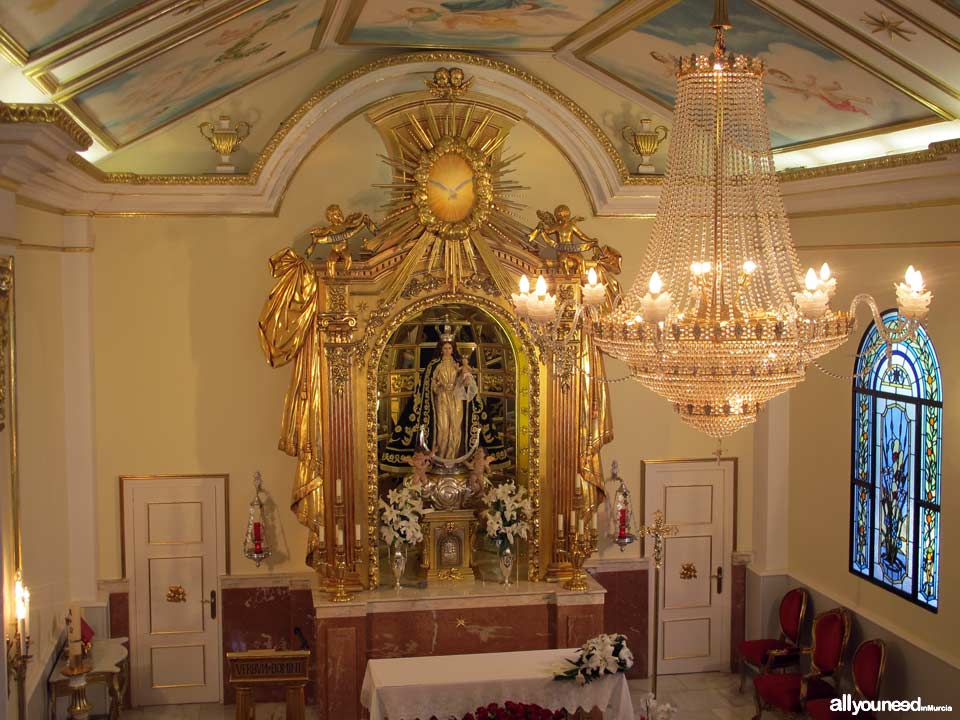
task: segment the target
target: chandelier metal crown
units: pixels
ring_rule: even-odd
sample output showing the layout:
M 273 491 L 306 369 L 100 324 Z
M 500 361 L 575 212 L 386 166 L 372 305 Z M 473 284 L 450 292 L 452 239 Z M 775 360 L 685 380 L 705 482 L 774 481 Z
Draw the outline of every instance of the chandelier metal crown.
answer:
M 637 280 L 614 312 L 602 318 L 592 329 L 599 348 L 627 364 L 636 380 L 672 402 L 682 420 L 713 437 L 723 438 L 754 422 L 762 405 L 801 382 L 808 364 L 843 344 L 853 328 L 855 308 L 862 302 L 870 307 L 879 328 L 884 327 L 874 300 L 859 294 L 848 311 L 835 311 L 828 305 L 837 285 L 825 263 L 819 274 L 810 269 L 803 278 L 779 190 L 764 102 L 763 63 L 759 58 L 726 52 L 723 32 L 730 27 L 724 0 L 718 0 L 714 22 L 716 43 L 713 54 L 686 56 L 679 61 L 673 136 L 656 220 Z M 925 316 L 930 299 L 919 273 L 911 267 L 897 291 L 902 323 L 884 337 L 888 345 L 912 333 Z

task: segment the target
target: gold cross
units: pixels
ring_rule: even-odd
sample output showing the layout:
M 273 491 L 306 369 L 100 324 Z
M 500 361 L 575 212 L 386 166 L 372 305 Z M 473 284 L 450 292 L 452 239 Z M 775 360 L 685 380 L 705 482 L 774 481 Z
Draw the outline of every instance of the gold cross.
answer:
M 653 513 L 653 525 L 643 525 L 639 530 L 640 536 L 651 536 L 654 540 L 654 557 L 656 569 L 658 570 L 662 569 L 663 553 L 663 543 L 665 537 L 676 535 L 679 531 L 678 525 L 669 525 L 665 523 L 664 515 L 662 511 L 658 510 Z

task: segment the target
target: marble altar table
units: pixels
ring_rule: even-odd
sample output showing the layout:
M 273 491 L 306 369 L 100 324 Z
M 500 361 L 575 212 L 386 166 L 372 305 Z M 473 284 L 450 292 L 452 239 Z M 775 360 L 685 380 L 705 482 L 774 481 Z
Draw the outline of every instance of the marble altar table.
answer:
M 331 603 L 327 592 L 314 590 L 316 682 L 317 696 L 321 717 L 349 720 L 360 717 L 360 689 L 368 660 L 422 656 L 444 656 L 577 647 L 603 631 L 604 588 L 589 578 L 589 590 L 581 593 L 566 591 L 557 583 L 520 581 L 506 588 L 496 583 L 466 582 L 439 582 L 424 588 L 385 589 L 360 593 L 349 603 Z
M 577 648 L 516 652 L 371 660 L 367 665 L 360 700 L 370 713 L 370 720 L 427 720 L 431 718 L 458 718 L 492 702 L 502 704 L 506 701 L 536 704 L 552 710 L 565 709 L 572 715 L 580 708 L 589 711 L 596 707 L 603 712 L 604 720 L 634 720 L 634 713 L 626 677 L 623 673 L 608 675 L 582 686 L 573 681 L 554 681 L 554 673 L 570 667 L 564 661 L 576 657 Z

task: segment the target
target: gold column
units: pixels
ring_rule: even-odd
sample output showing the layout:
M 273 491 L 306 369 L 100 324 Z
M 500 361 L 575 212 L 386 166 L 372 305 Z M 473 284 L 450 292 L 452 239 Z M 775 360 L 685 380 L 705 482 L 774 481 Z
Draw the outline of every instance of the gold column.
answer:
M 578 361 L 571 369 L 568 358 L 553 356 L 548 367 L 546 415 L 548 419 L 547 477 L 550 484 L 551 507 L 547 527 L 553 529 L 549 534 L 550 557 L 545 577 L 547 581 L 568 580 L 572 575 L 572 564 L 562 556 L 557 536 L 557 515 L 562 514 L 565 530 L 569 533 L 570 514 L 574 507 L 574 490 L 580 465 L 580 445 L 581 405 L 580 401 L 581 379 Z M 578 290 L 579 276 L 559 276 L 555 279 L 559 301 L 570 300 Z M 567 343 L 566 351 L 579 360 L 580 333 L 574 332 Z M 563 335 L 568 334 L 570 317 L 558 330 Z
M 354 366 L 357 360 L 357 343 L 353 341 L 353 333 L 358 321 L 348 310 L 349 289 L 346 284 L 329 279 L 326 289 L 326 311 L 321 318 L 320 326 L 325 365 L 324 386 L 326 445 L 324 449 L 326 473 L 325 494 L 325 520 L 326 536 L 323 540 L 327 555 L 327 567 L 335 567 L 336 525 L 342 523 L 347 566 L 363 562 L 363 553 L 357 554 L 355 548 L 357 538 L 353 538 L 355 523 L 361 523 L 361 537 L 365 511 L 358 511 L 358 491 L 365 498 L 365 479 L 358 484 L 356 480 L 355 411 L 355 375 Z M 348 590 L 355 591 L 364 588 L 361 579 L 362 567 L 358 564 L 356 570 L 348 573 L 346 585 Z M 337 479 L 343 482 L 343 513 L 340 518 L 334 514 Z

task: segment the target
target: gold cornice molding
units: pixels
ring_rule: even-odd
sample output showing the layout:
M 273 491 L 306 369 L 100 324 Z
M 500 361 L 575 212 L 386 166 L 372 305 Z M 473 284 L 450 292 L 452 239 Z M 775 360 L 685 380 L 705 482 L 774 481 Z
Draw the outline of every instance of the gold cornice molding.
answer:
M 815 179 L 875 170 L 891 169 L 930 162 L 945 160 L 948 155 L 960 153 L 960 138 L 931 143 L 927 149 L 891 155 L 809 168 L 786 169 L 777 173 L 780 182 L 785 182 Z
M 50 124 L 64 131 L 79 146 L 84 150 L 88 149 L 92 144 L 92 137 L 60 107 L 54 104 L 32 103 L 7 103 L 0 101 L 0 124 Z

